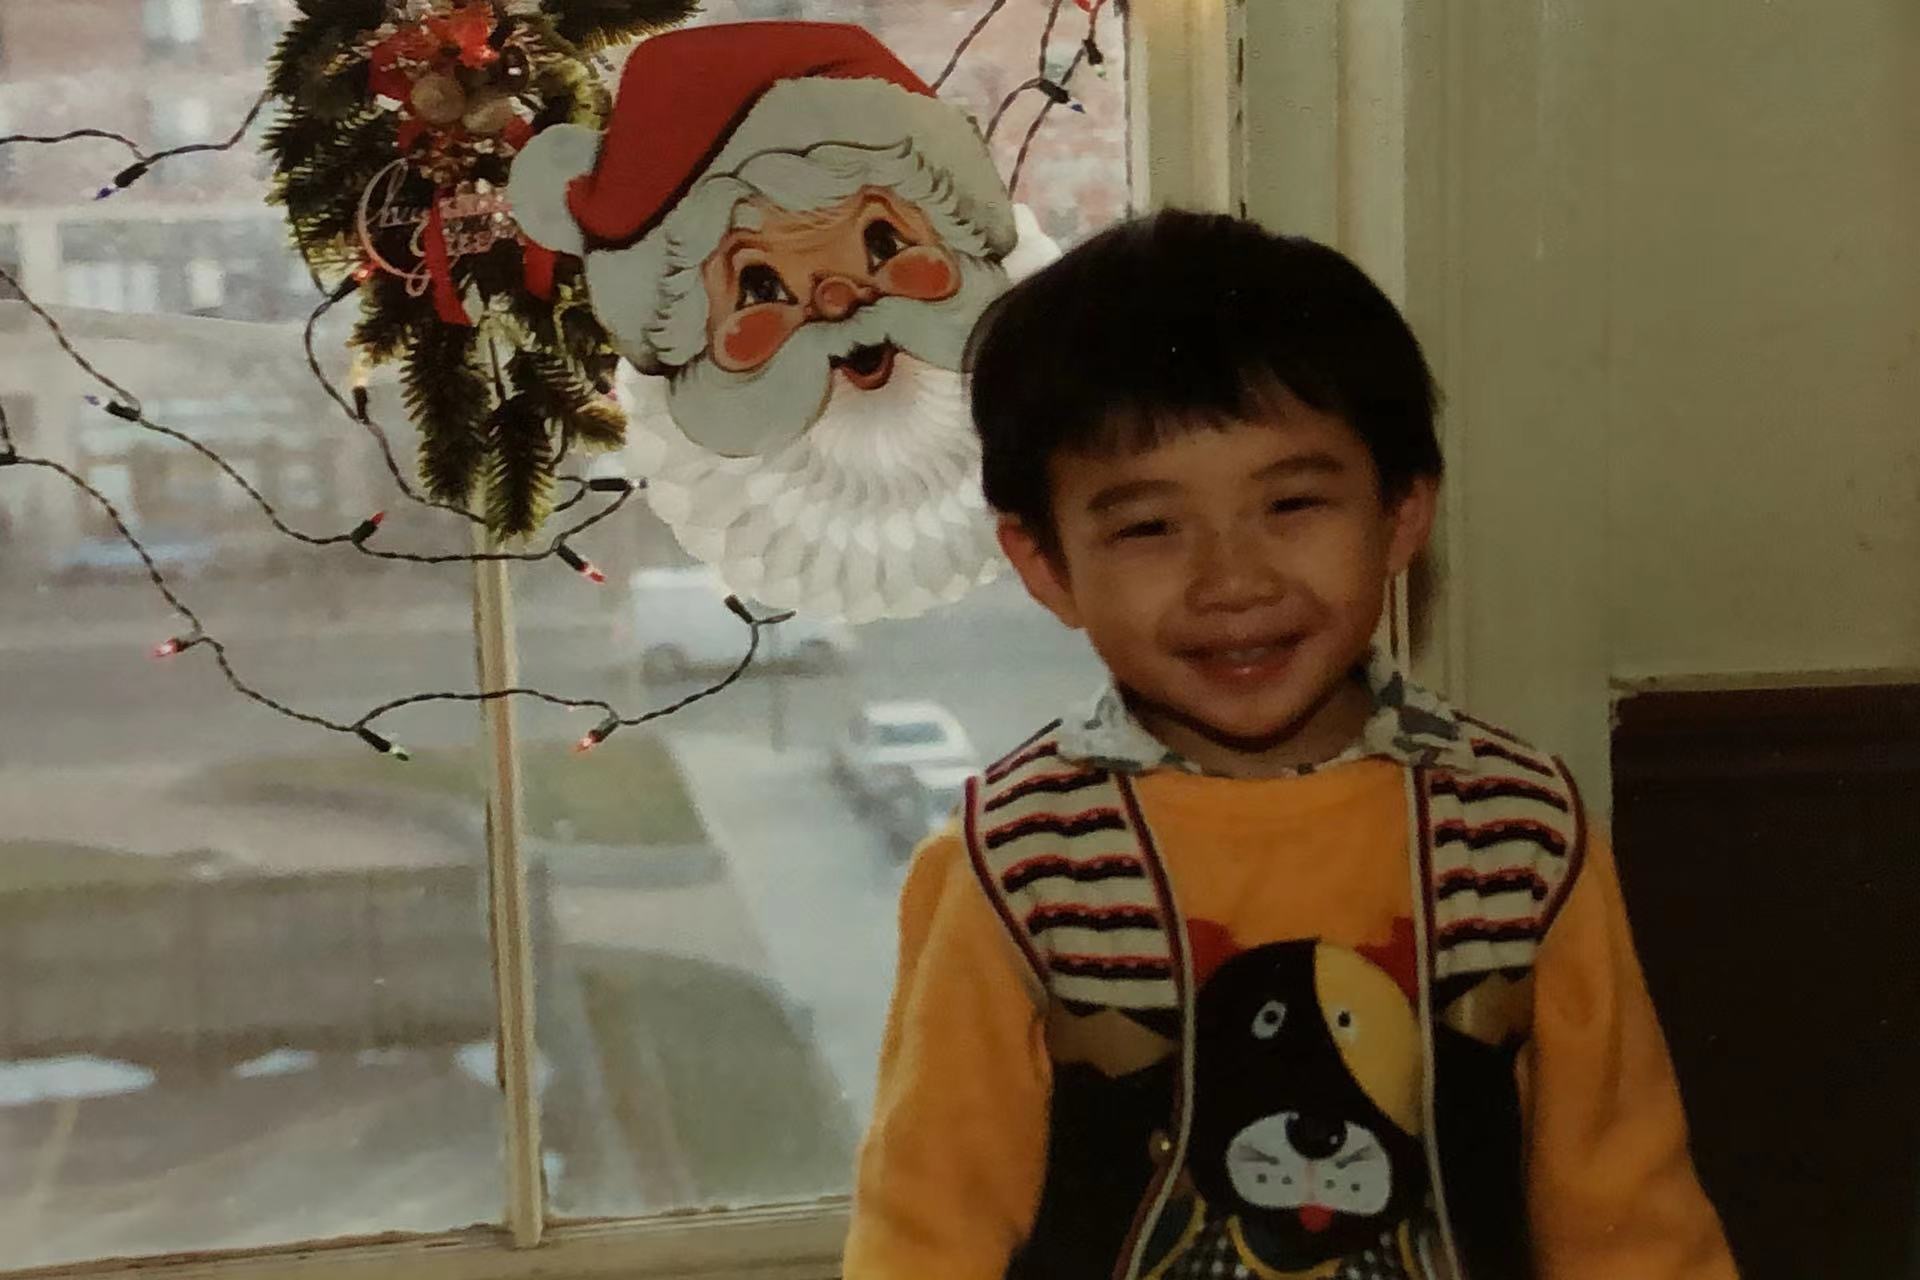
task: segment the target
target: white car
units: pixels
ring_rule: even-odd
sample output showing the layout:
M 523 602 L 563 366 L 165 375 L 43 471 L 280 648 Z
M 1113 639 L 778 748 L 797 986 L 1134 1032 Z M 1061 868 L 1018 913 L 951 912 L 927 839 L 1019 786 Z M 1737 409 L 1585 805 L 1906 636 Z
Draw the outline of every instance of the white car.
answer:
M 904 786 L 915 768 L 952 765 L 970 771 L 979 767 L 976 750 L 964 729 L 948 709 L 929 701 L 882 701 L 866 704 L 850 721 L 833 751 L 834 773 L 860 803 L 871 803 Z
M 963 802 L 967 781 L 978 772 L 970 764 L 924 764 L 909 767 L 904 777 L 880 799 L 883 824 L 896 852 L 909 853 L 924 840 L 944 828 Z
M 747 628 L 726 606 L 727 589 L 714 570 L 697 567 L 643 569 L 630 576 L 626 629 L 629 653 L 636 655 L 649 679 L 676 679 L 696 672 L 734 666 L 745 653 L 749 638 Z M 788 620 L 763 631 L 759 661 L 766 664 L 793 664 L 816 669 L 843 661 L 855 645 L 849 627 L 797 613 Z M 749 600 L 747 606 L 757 617 L 776 612 Z

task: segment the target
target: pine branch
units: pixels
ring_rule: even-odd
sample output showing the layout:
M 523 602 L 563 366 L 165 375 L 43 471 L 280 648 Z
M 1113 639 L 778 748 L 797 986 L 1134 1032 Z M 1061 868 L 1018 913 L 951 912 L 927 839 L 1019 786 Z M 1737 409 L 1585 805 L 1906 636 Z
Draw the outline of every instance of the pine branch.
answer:
M 699 9 L 698 0 L 547 0 L 546 11 L 554 17 L 556 29 L 562 37 L 590 54 L 610 46 L 676 26 L 691 18 Z
M 625 440 L 625 415 L 616 402 L 610 400 L 564 360 L 546 352 L 524 350 L 515 354 L 509 365 L 516 388 L 532 399 L 545 419 L 559 426 L 564 437 L 580 441 L 583 445 L 599 450 L 621 447 Z
M 406 360 L 403 373 L 405 403 L 420 433 L 419 461 L 421 478 L 431 496 L 447 503 L 466 504 L 476 487 L 487 448 L 486 430 L 491 406 L 490 383 L 476 356 L 477 332 L 462 326 L 435 324 L 422 327 Z
M 602 452 L 623 448 L 626 442 L 626 414 L 616 402 L 603 397 L 582 411 L 569 415 L 565 420 L 565 426 L 570 436 L 589 451 Z
M 283 107 L 263 138 L 262 149 L 272 160 L 276 171 L 289 171 L 305 167 L 317 157 L 337 128 L 332 122 L 322 121 L 288 107 Z
M 610 336 L 589 307 L 583 303 L 565 308 L 560 314 L 559 324 L 562 341 L 567 354 L 577 363 L 588 364 L 596 355 L 610 350 Z
M 555 460 L 550 428 L 534 396 L 519 394 L 509 397 L 492 416 L 490 439 L 492 458 L 488 476 L 485 517 L 489 529 L 501 538 L 523 537 L 537 530 L 550 511 Z
M 390 162 L 394 149 L 392 116 L 371 106 L 345 122 L 322 122 L 316 136 L 320 139 L 311 156 L 302 164 L 279 170 L 271 197 L 286 206 L 296 221 L 314 215 L 324 207 L 336 207 L 333 221 L 342 221 L 338 211 L 345 211 L 344 224 L 350 228 L 360 194 L 368 181 Z
M 339 40 L 337 23 L 309 14 L 293 21 L 284 32 L 269 62 L 268 91 L 277 98 L 292 99 L 312 76 L 321 60 L 320 55 Z
M 268 89 L 274 97 L 295 101 L 330 81 L 329 67 L 359 34 L 381 24 L 385 15 L 383 0 L 328 0 L 323 4 L 302 7 L 307 13 L 289 25 L 269 61 Z
M 418 302 L 407 295 L 404 283 L 397 277 L 378 272 L 361 289 L 361 313 L 349 342 L 361 350 L 371 362 L 380 363 L 398 356 L 412 334 Z

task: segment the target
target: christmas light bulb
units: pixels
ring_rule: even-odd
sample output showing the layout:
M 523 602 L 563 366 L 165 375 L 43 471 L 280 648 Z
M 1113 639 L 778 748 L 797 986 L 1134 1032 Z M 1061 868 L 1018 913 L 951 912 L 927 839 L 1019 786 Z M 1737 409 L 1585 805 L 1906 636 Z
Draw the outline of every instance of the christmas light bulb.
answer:
M 621 726 L 617 717 L 609 716 L 581 738 L 575 745 L 573 749 L 576 754 L 583 754 L 597 746 Z
M 90 405 L 101 409 L 113 416 L 128 421 L 137 422 L 140 418 L 140 411 L 136 408 L 117 400 L 107 401 L 89 393 L 82 398 Z
M 375 533 L 384 521 L 386 514 L 383 510 L 375 513 L 357 525 L 350 535 L 350 540 L 355 546 L 363 543 Z
M 376 750 L 404 763 L 412 758 L 405 748 L 389 740 L 368 728 L 360 726 L 354 728 L 355 734 Z
M 556 548 L 556 554 L 570 567 L 582 576 L 597 584 L 604 583 L 606 579 L 603 571 L 573 550 L 564 543 L 560 543 Z
M 351 349 L 349 371 L 352 404 L 356 418 L 364 423 L 368 420 L 370 397 L 369 387 L 370 365 L 363 351 L 355 347 Z
M 111 183 L 98 188 L 92 197 L 96 200 L 103 200 L 128 187 L 145 175 L 149 170 L 151 161 L 141 160 L 127 167 L 115 175 Z

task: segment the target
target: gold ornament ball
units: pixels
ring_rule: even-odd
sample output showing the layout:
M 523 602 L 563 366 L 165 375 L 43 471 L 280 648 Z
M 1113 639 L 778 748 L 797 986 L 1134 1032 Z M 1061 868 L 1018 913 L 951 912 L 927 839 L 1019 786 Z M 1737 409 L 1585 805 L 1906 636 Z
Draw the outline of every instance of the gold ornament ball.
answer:
M 411 106 L 415 115 L 431 124 L 443 126 L 459 121 L 467 108 L 466 94 L 457 80 L 448 74 L 433 73 L 424 76 L 414 84 L 410 97 Z
M 512 98 L 504 94 L 480 99 L 469 106 L 461 118 L 467 129 L 478 134 L 489 135 L 497 133 L 504 129 L 517 118 Z

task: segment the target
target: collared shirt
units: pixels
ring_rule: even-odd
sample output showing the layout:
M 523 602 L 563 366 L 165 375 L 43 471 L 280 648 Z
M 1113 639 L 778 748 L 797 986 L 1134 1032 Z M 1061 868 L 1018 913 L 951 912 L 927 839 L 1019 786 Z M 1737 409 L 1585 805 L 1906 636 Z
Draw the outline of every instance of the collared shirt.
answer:
M 1387 655 L 1375 649 L 1355 675 L 1365 680 L 1374 708 L 1355 741 L 1328 760 L 1294 766 L 1293 772 L 1301 775 L 1367 757 L 1381 756 L 1406 764 L 1429 764 L 1445 759 L 1457 764 L 1471 764 L 1470 746 L 1456 711 L 1435 694 L 1408 680 Z M 1127 773 L 1143 773 L 1166 767 L 1199 774 L 1206 770 L 1163 744 L 1139 722 L 1118 686 L 1109 681 L 1090 702 L 1063 717 L 1058 736 L 1061 754 L 1065 758 Z

